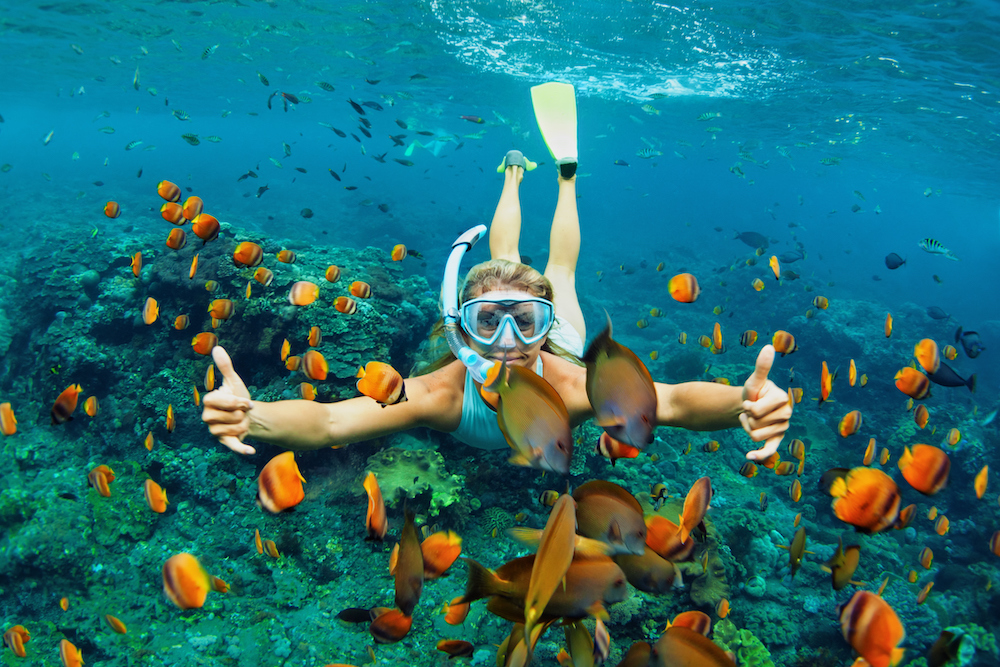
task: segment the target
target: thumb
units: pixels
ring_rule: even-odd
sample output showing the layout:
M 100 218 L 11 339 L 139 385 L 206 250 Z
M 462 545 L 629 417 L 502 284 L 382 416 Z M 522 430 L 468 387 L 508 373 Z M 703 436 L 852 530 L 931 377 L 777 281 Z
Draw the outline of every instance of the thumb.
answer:
M 744 385 L 744 400 L 755 401 L 759 398 L 759 394 L 764 387 L 767 381 L 769 372 L 773 364 L 775 356 L 775 348 L 769 344 L 762 348 L 756 360 L 755 370 L 746 381 Z
M 213 360 L 223 377 L 223 384 L 235 395 L 244 398 L 250 398 L 249 392 L 245 384 L 237 373 L 235 372 L 231 358 L 222 346 L 216 345 L 212 351 Z
M 777 450 L 785 434 L 780 434 L 771 437 L 766 440 L 764 446 L 759 449 L 750 451 L 746 455 L 747 460 L 754 461 L 762 461 L 773 455 Z

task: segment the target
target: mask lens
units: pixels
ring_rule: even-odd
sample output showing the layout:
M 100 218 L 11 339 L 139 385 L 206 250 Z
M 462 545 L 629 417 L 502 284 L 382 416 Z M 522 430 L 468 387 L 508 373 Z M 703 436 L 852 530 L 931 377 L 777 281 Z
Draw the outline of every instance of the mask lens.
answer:
M 466 332 L 483 344 L 493 344 L 500 336 L 508 321 L 514 333 L 526 344 L 533 344 L 548 332 L 553 320 L 553 308 L 550 302 L 539 299 L 503 301 L 473 300 L 463 306 L 461 322 Z

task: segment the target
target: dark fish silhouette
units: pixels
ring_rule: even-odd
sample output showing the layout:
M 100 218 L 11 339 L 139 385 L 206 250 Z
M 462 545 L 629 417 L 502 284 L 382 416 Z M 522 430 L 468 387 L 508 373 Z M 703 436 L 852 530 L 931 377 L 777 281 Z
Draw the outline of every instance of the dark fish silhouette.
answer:
M 885 264 L 888 269 L 894 270 L 906 263 L 906 260 L 898 255 L 897 253 L 889 253 L 885 258 Z
M 986 350 L 985 346 L 982 343 L 978 333 L 974 331 L 963 331 L 962 327 L 959 327 L 955 335 L 955 342 L 961 344 L 967 356 L 972 359 L 978 358 L 979 354 Z
M 767 237 L 759 233 L 750 231 L 748 232 L 738 232 L 733 238 L 739 240 L 753 248 L 767 248 L 769 245 L 769 241 Z
M 956 371 L 942 361 L 937 372 L 928 375 L 929 379 L 936 384 L 947 387 L 956 387 L 965 386 L 969 388 L 970 392 L 974 392 L 976 387 L 976 374 L 972 374 L 966 379 L 961 378 Z
M 950 316 L 944 310 L 939 307 L 935 306 L 927 307 L 927 315 L 933 319 L 938 320 L 946 320 L 950 318 Z
M 779 261 L 783 264 L 789 264 L 806 258 L 805 253 L 797 249 L 797 250 L 785 252 L 778 256 Z

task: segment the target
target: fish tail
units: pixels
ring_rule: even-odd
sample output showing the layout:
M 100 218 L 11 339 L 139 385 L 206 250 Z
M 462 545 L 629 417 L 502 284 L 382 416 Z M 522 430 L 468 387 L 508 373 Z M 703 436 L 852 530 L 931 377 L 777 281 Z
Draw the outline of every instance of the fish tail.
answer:
M 892 650 L 889 664 L 894 667 L 900 663 L 903 658 L 906 649 L 900 648 L 896 648 Z
M 976 374 L 972 374 L 968 379 L 965 385 L 969 388 L 970 392 L 974 393 L 976 389 Z
M 463 558 L 468 568 L 468 577 L 465 595 L 458 604 L 464 604 L 496 594 L 500 591 L 500 581 L 494 572 L 470 558 Z

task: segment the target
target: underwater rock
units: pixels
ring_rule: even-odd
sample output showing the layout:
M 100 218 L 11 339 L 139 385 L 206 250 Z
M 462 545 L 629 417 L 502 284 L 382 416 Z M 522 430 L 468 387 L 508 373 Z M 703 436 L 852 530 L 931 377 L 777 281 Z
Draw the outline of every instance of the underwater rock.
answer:
M 766 592 L 766 580 L 762 577 L 758 575 L 751 576 L 745 584 L 744 591 L 751 597 L 758 599 L 764 596 Z

